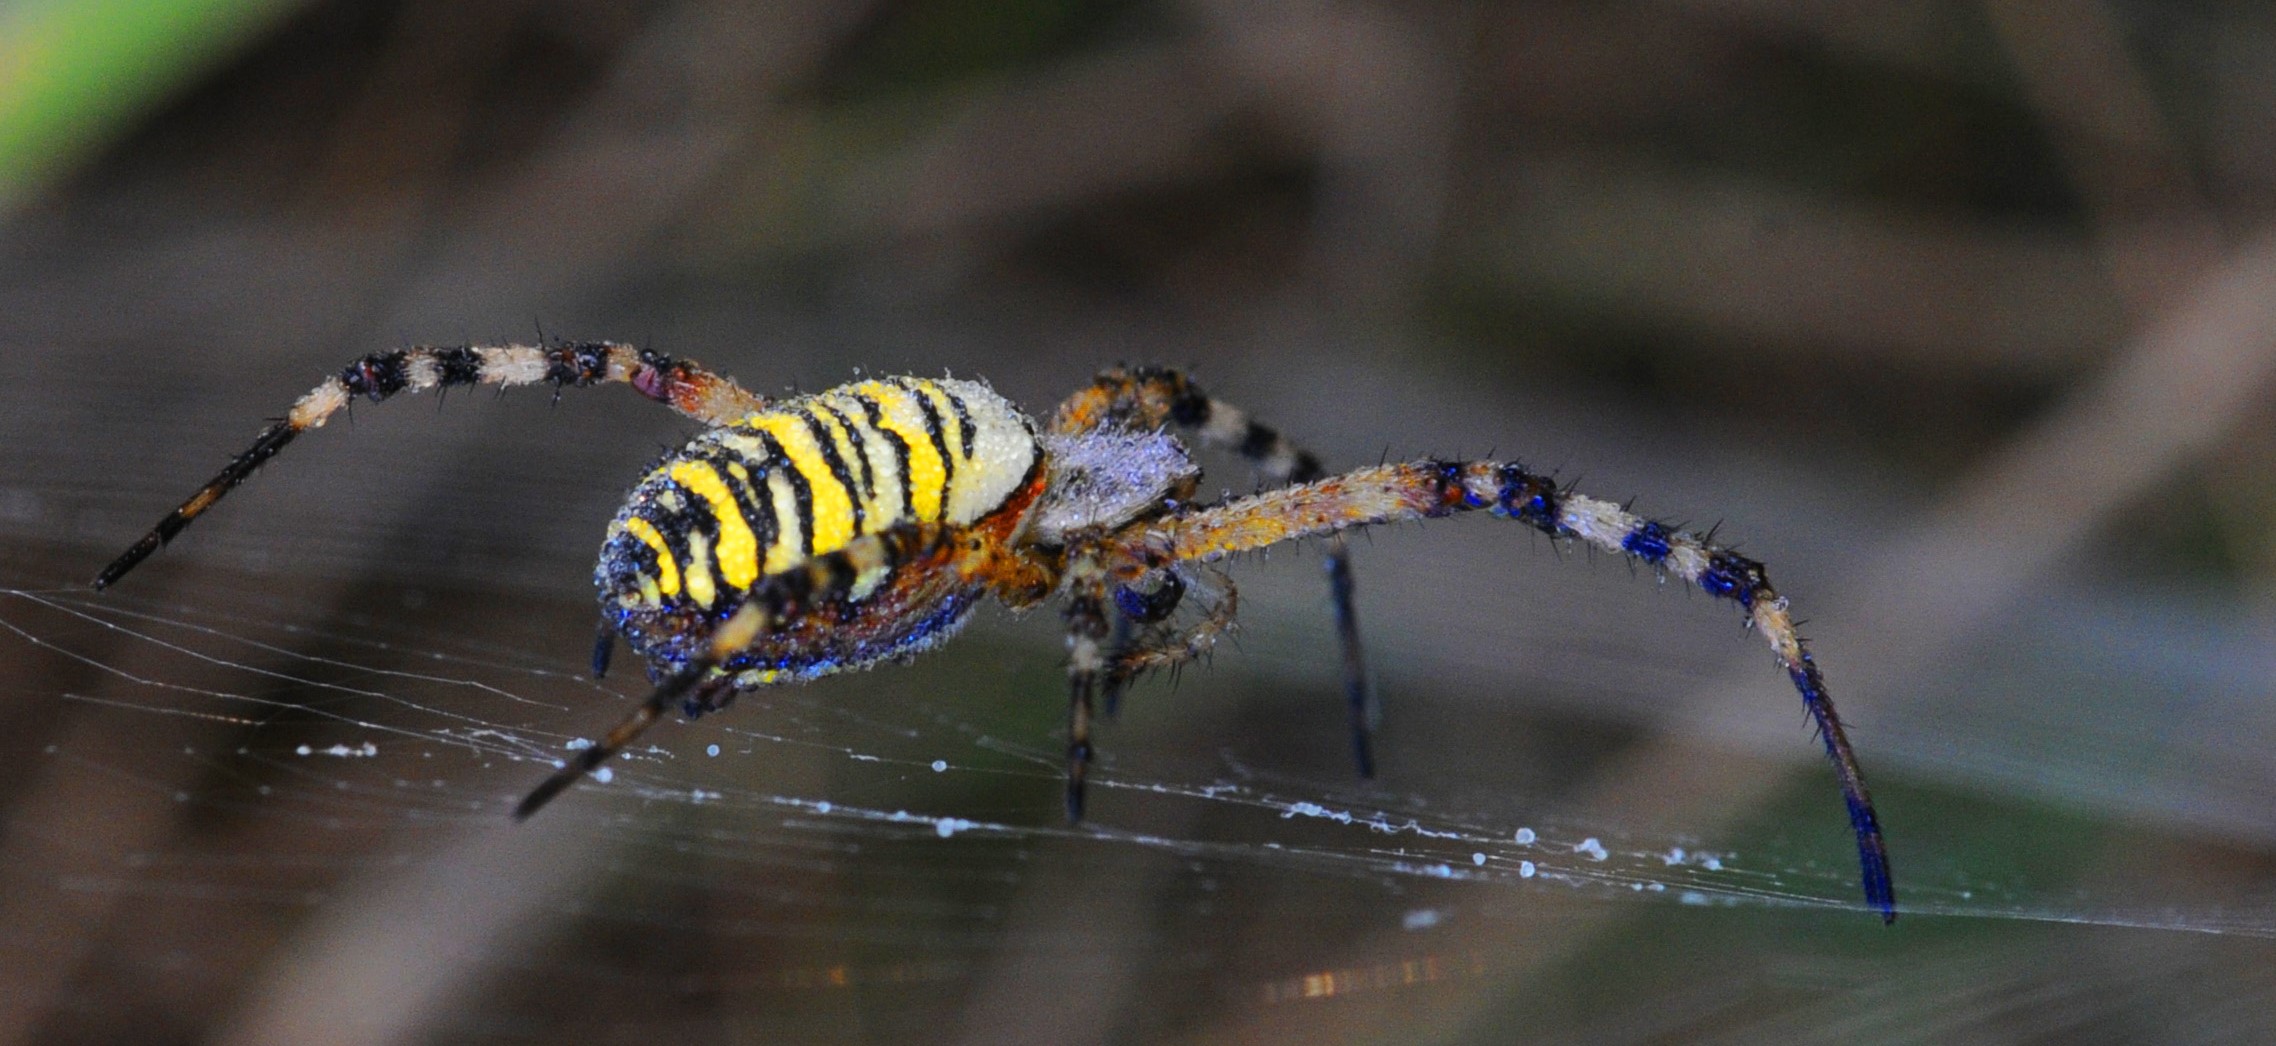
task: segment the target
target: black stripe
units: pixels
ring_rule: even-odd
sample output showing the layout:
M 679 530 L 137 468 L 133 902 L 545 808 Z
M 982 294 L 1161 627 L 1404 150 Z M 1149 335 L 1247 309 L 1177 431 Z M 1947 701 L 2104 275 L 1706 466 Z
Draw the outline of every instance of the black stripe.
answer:
M 919 405 L 925 421 L 928 436 L 943 464 L 942 515 L 946 514 L 947 495 L 952 488 L 955 476 L 955 463 L 947 448 L 942 420 L 930 397 L 919 388 L 913 387 L 905 381 L 896 381 Z
M 408 383 L 407 367 L 408 351 L 398 351 L 371 354 L 349 365 L 342 371 L 340 378 L 351 395 L 365 395 L 376 403 L 402 390 Z
M 92 583 L 98 591 L 113 584 L 182 530 L 194 518 L 240 484 L 250 473 L 292 441 L 301 430 L 293 427 L 289 420 L 277 420 L 259 436 L 253 446 L 233 459 L 218 475 L 188 501 L 168 514 L 147 534 L 103 569 Z M 191 509 L 191 505 L 203 502 L 203 508 Z
M 949 401 L 958 421 L 959 427 L 959 438 L 962 455 L 968 461 L 973 457 L 975 449 L 976 429 L 966 403 L 952 391 L 944 386 L 936 386 Z
M 684 519 L 687 529 L 701 531 L 709 540 L 711 546 L 716 547 L 721 523 L 713 509 L 711 501 L 676 480 L 672 480 L 674 487 L 679 493 L 683 506 L 677 514 Z M 681 560 L 683 575 L 688 561 L 684 556 Z M 713 570 L 714 577 L 718 571 Z
M 876 485 L 873 467 L 867 452 L 865 439 L 860 430 L 842 412 L 827 404 L 815 403 L 813 409 L 827 413 L 844 432 L 859 464 L 864 498 L 875 497 Z
M 692 457 L 712 466 L 734 497 L 739 511 L 759 546 L 757 553 L 762 575 L 766 552 L 779 538 L 781 526 L 773 510 L 771 489 L 766 481 L 766 464 L 760 463 L 754 472 L 752 464 L 724 446 L 715 446 Z M 747 483 L 727 467 L 730 463 L 740 465 L 750 478 Z
M 856 393 L 854 399 L 862 407 L 867 424 L 889 443 L 894 456 L 897 482 L 903 499 L 897 519 L 911 519 L 913 515 L 913 495 L 909 488 L 910 464 L 910 450 L 906 441 L 883 424 L 883 410 L 880 404 L 868 395 Z
M 811 484 L 808 479 L 795 465 L 772 435 L 761 429 L 752 429 L 752 433 L 760 440 L 767 453 L 767 468 L 771 470 L 778 466 L 792 488 L 800 527 L 801 559 L 813 557 L 814 519 Z
M 812 591 L 813 575 L 809 569 L 792 568 L 779 573 L 767 576 L 759 586 L 756 596 L 762 599 L 770 615 L 780 619 L 801 611 Z
M 602 555 L 602 571 L 613 576 L 629 574 L 645 577 L 652 580 L 659 577 L 661 565 L 657 551 L 627 529 L 605 544 Z M 635 518 L 642 518 L 654 526 L 644 513 L 635 513 Z M 617 562 L 611 562 L 611 556 L 616 557 Z M 614 634 L 604 630 L 605 636 Z
M 857 535 L 864 531 L 865 512 L 859 490 L 855 487 L 852 473 L 837 448 L 836 442 L 823 422 L 813 414 L 807 404 L 800 404 L 789 408 L 789 412 L 802 419 L 811 437 L 816 443 L 833 479 L 844 491 L 850 506 L 852 515 L 852 532 Z
M 848 551 L 842 549 L 822 558 L 827 574 L 827 586 L 834 598 L 843 598 L 850 595 L 859 575 Z
M 1173 422 L 1186 428 L 1200 428 L 1206 424 L 1214 409 L 1213 401 L 1197 386 L 1178 372 L 1168 371 L 1155 374 L 1141 374 L 1141 381 L 1159 380 L 1168 384 L 1171 390 L 1170 413 Z
M 445 386 L 479 384 L 483 360 L 473 349 L 465 347 L 431 349 L 430 353 L 440 373 L 440 383 Z
M 680 595 L 664 597 L 666 604 L 679 601 L 693 603 L 687 583 L 689 568 L 693 558 L 688 533 L 709 524 L 708 535 L 716 545 L 716 523 L 707 507 L 699 509 L 694 506 L 707 504 L 666 477 L 669 488 L 678 491 L 683 505 L 679 511 L 665 512 L 659 504 L 653 513 L 644 514 L 663 538 L 681 580 Z M 716 571 L 711 571 L 708 561 L 705 568 L 716 578 Z
M 1269 456 L 1279 440 L 1279 436 L 1272 428 L 1251 419 L 1236 452 L 1252 462 L 1260 462 Z

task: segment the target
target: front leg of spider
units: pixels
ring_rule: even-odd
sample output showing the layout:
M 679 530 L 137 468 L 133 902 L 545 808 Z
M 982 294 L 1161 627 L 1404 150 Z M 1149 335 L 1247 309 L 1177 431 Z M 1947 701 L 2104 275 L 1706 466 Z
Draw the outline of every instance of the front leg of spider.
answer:
M 1370 681 L 1357 621 L 1353 575 L 1344 538 L 1340 534 L 1331 536 L 1325 566 L 1330 582 L 1334 622 L 1338 633 L 1351 743 L 1357 769 L 1361 778 L 1372 779 L 1375 775 L 1373 735 L 1380 712 Z
M 1802 698 L 1820 736 L 1842 792 L 1856 840 L 1866 903 L 1890 923 L 1897 913 L 1887 848 L 1862 772 L 1818 666 L 1796 628 L 1785 599 L 1772 588 L 1762 564 L 1675 527 L 1636 516 L 1618 504 L 1576 494 L 1517 464 L 1489 461 L 1422 461 L 1357 470 L 1308 484 L 1275 490 L 1189 513 L 1134 524 L 1116 536 L 1108 553 L 1113 578 L 1127 580 L 1183 562 L 1212 560 L 1289 541 L 1388 522 L 1439 518 L 1481 509 L 1552 535 L 1637 560 L 1740 606 L 1754 632 L 1765 639 Z

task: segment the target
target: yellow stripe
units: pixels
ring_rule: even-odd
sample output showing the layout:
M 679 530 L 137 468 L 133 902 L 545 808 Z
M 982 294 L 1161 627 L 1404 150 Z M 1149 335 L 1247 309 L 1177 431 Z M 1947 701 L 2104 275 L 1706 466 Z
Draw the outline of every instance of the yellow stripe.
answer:
M 625 530 L 650 547 L 657 559 L 659 575 L 657 583 L 666 597 L 675 596 L 680 593 L 680 575 L 674 558 L 661 534 L 646 520 L 637 516 L 631 516 L 623 524 Z
M 954 471 L 944 476 L 941 514 L 938 518 L 945 518 L 950 506 L 956 499 L 955 487 L 966 487 L 983 477 L 977 475 L 972 461 L 962 454 L 963 422 L 948 394 L 933 381 L 919 379 L 914 384 L 932 404 L 936 414 L 940 419 L 943 444 L 954 457 Z
M 870 467 L 870 475 L 873 481 L 864 502 L 867 532 L 880 531 L 903 519 L 907 512 L 908 499 L 903 490 L 904 478 L 888 437 L 876 427 L 868 423 L 865 408 L 842 388 L 824 395 L 823 401 L 847 421 L 851 433 L 859 438 Z
M 882 408 L 880 421 L 883 427 L 901 439 L 908 449 L 908 474 L 901 477 L 909 515 L 915 522 L 942 519 L 946 488 L 946 466 L 925 428 L 922 409 L 910 393 L 898 386 L 872 381 L 856 385 L 856 392 L 875 400 Z
M 689 547 L 689 557 L 684 569 L 687 590 L 690 598 L 700 606 L 707 607 L 712 605 L 716 596 L 716 591 L 710 568 L 711 560 L 711 551 L 708 538 L 701 532 L 691 529 L 686 536 Z
M 682 460 L 671 464 L 668 474 L 670 478 L 706 501 L 718 522 L 719 536 L 715 554 L 723 578 L 731 587 L 748 589 L 759 574 L 759 553 L 755 536 L 731 490 L 713 467 L 706 462 Z M 708 605 L 709 599 L 698 598 L 698 602 Z
M 788 478 L 780 469 L 766 472 L 766 479 L 777 522 L 777 540 L 768 547 L 764 569 L 769 574 L 781 572 L 800 562 L 803 557 L 801 524 L 794 503 L 795 494 Z
M 813 555 L 822 555 L 844 547 L 854 537 L 851 492 L 838 482 L 822 456 L 820 446 L 801 418 L 771 413 L 750 418 L 750 424 L 773 435 L 795 469 L 804 477 L 810 490 L 814 532 L 811 547 Z M 777 516 L 794 507 L 788 502 L 777 502 Z
M 960 470 L 970 462 L 961 454 L 964 436 L 962 415 L 958 412 L 952 399 L 946 391 L 933 382 L 921 380 L 916 385 L 933 403 L 937 415 L 941 418 L 944 442 L 958 458 L 957 465 Z

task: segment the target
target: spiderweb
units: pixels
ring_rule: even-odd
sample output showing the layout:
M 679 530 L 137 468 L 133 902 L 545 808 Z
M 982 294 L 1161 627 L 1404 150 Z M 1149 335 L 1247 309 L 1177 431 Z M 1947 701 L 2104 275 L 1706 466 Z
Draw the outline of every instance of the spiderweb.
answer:
M 785 833 L 901 842 L 962 837 L 1016 842 L 1072 838 L 1205 860 L 1246 861 L 1320 873 L 1520 884 L 1528 880 L 1597 892 L 1657 894 L 1682 904 L 1849 906 L 1845 869 L 1749 868 L 1732 853 L 1652 835 L 1636 838 L 1549 821 L 1541 825 L 1438 810 L 1416 797 L 1261 772 L 1227 751 L 1165 768 L 1115 765 L 1098 786 L 1148 804 L 1199 804 L 1262 838 L 1177 837 L 1104 825 L 1069 826 L 1053 818 L 1062 763 L 1048 719 L 1010 707 L 1007 697 L 1052 692 L 1049 654 L 998 694 L 938 693 L 923 679 L 858 688 L 884 694 L 839 695 L 820 685 L 746 694 L 734 711 L 646 740 L 583 788 L 604 823 L 667 815 L 675 807 L 723 806 L 733 821 L 774 820 Z M 567 751 L 583 747 L 642 689 L 637 680 L 596 681 L 513 647 L 401 625 L 337 634 L 289 622 L 61 590 L 8 589 L 0 626 L 32 655 L 78 666 L 94 683 L 54 696 L 100 709 L 129 733 L 137 717 L 178 717 L 217 725 L 237 736 L 224 745 L 182 747 L 190 774 L 139 773 L 133 765 L 83 765 L 145 789 L 177 776 L 195 777 L 171 798 L 231 815 L 288 816 L 314 823 L 493 820 Z M 764 786 L 789 761 L 822 770 L 833 787 L 780 793 Z
M 1509 543 L 1505 533 L 1422 539 L 1403 533 L 1371 550 L 1376 656 L 1390 710 L 1384 779 L 1361 783 L 1349 771 L 1315 560 L 1303 554 L 1241 564 L 1245 629 L 1209 669 L 1141 687 L 1104 733 L 1091 822 L 1071 827 L 1060 813 L 1062 677 L 1053 619 L 985 616 L 956 644 L 915 664 L 745 696 L 722 714 L 662 728 L 526 826 L 506 812 L 568 752 L 607 729 L 645 689 L 636 664 L 596 682 L 580 670 L 594 611 L 565 586 L 467 585 L 386 572 L 346 587 L 202 565 L 190 584 L 92 594 L 74 584 L 0 589 L 0 627 L 18 710 L 68 723 L 19 759 L 18 829 L 38 833 L 37 874 L 16 908 L 95 906 L 112 937 L 63 995 L 165 969 L 177 994 L 211 996 L 207 1016 L 249 1034 L 343 1023 L 415 1034 L 533 1037 L 590 1022 L 653 1033 L 699 1020 L 839 1034 L 850 1011 L 878 1034 L 916 1034 L 977 1012 L 1109 1020 L 1133 1034 L 1255 1021 L 1308 1003 L 1394 1015 L 1420 997 L 1455 1028 L 1510 1005 L 1509 985 L 1668 933 L 1739 940 L 1797 921 L 1819 940 L 1874 940 L 1832 787 L 1793 720 L 1719 729 L 1724 720 L 1792 711 L 1767 667 L 1742 715 L 1726 709 L 1675 751 L 1678 765 L 1620 766 L 1658 697 L 1746 663 L 1722 607 L 1539 550 L 1479 581 L 1430 580 L 1458 605 L 1509 590 L 1508 572 L 1552 572 L 1569 593 L 1536 590 L 1465 635 L 1398 581 Z M 2122 831 L 2127 850 L 2177 848 L 2198 861 L 2251 859 L 2170 811 L 2211 809 L 2198 795 L 2159 796 L 2154 772 L 2115 814 L 2038 806 L 2031 788 L 2069 795 L 2111 775 L 2109 751 L 2028 772 L 1948 748 L 1969 774 L 1919 776 L 1938 753 L 1904 722 L 1866 724 L 1885 808 L 1913 812 L 1896 822 L 1904 928 L 1962 915 L 1993 926 L 2157 927 L 2243 941 L 2276 936 L 2265 890 L 2176 881 L 2150 868 L 2096 873 L 2080 858 Z M 1745 780 L 1729 800 L 1752 808 L 1695 818 L 1617 796 Z M 1022 990 L 1042 969 L 1077 978 L 1096 994 L 1038 1009 Z M 32 818 L 46 796 L 96 797 L 95 821 Z M 1717 983 L 1707 972 L 1666 958 L 1677 979 Z M 1608 635 L 1606 622 L 1649 618 L 1653 628 Z M 1980 694 L 2044 681 L 1977 679 Z M 16 576 L 90 556 L 54 553 Z M 2010 828 L 2019 834 L 1980 851 L 1970 841 Z M 1866 966 L 1896 976 L 1898 956 L 1883 953 Z

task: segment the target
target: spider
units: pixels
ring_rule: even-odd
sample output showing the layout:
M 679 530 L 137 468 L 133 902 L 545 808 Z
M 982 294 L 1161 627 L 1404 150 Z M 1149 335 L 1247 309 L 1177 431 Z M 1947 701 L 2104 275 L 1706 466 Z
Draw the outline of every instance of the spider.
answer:
M 1340 532 L 1373 524 L 1482 511 L 1635 560 L 1739 605 L 1799 691 L 1836 772 L 1856 837 L 1867 904 L 1889 922 L 1896 910 L 1884 840 L 1858 764 L 1816 664 L 1760 563 L 1687 532 L 1577 493 L 1512 462 L 1428 459 L 1324 475 L 1316 458 L 1169 368 L 1107 369 L 1039 424 L 982 383 L 949 378 L 881 377 L 774 402 L 695 362 L 616 343 L 424 347 L 366 355 L 306 394 L 213 478 L 96 577 L 98 590 L 116 582 L 305 430 L 321 426 L 359 395 L 378 402 L 401 392 L 470 385 L 583 387 L 619 382 L 709 428 L 649 470 L 608 526 L 595 573 L 603 619 L 592 667 L 602 674 L 619 635 L 648 662 L 653 692 L 599 741 L 579 750 L 514 809 L 524 819 L 624 748 L 676 704 L 690 717 L 723 708 L 741 691 L 905 659 L 949 639 L 986 595 L 1020 611 L 1064 593 L 1069 682 L 1065 799 L 1070 820 L 1081 819 L 1095 699 L 1112 705 L 1135 676 L 1200 658 L 1233 622 L 1236 590 L 1215 563 L 1238 553 L 1308 537 L 1324 537 L 1356 762 L 1370 776 L 1373 711 L 1352 608 L 1352 579 Z M 1193 500 L 1200 475 L 1179 435 L 1238 453 L 1258 469 L 1262 492 L 1206 505 Z M 1170 616 L 1189 597 L 1201 605 L 1198 623 L 1176 628 Z

